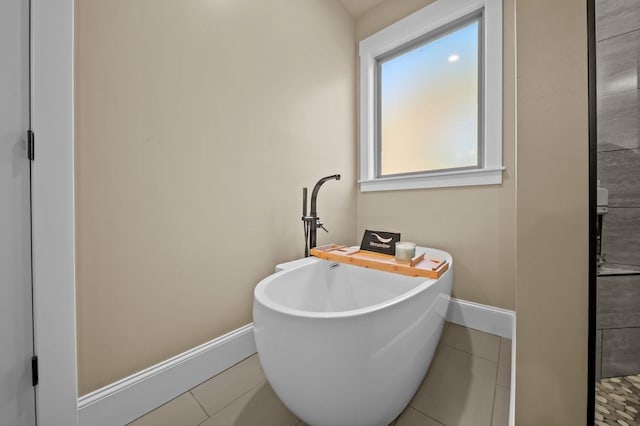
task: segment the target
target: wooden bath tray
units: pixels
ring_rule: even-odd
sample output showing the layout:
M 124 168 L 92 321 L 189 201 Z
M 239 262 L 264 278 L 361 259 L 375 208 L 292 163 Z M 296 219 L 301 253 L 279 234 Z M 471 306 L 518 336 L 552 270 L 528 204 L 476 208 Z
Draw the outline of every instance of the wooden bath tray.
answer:
M 367 251 L 334 244 L 330 244 L 323 246 L 314 248 L 309 251 L 311 255 L 327 260 L 343 263 L 415 277 L 425 277 L 433 279 L 437 279 L 450 267 L 446 260 L 429 259 L 424 257 L 424 253 L 413 258 L 410 262 L 402 263 L 395 260 L 394 256 Z

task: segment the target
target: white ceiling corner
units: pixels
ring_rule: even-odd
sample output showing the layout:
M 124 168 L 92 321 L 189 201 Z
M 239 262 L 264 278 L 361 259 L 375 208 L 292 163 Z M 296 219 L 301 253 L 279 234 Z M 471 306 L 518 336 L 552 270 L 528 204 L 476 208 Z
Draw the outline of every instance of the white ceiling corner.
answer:
M 353 17 L 357 19 L 363 15 L 368 11 L 374 7 L 379 4 L 385 0 L 339 0 Z

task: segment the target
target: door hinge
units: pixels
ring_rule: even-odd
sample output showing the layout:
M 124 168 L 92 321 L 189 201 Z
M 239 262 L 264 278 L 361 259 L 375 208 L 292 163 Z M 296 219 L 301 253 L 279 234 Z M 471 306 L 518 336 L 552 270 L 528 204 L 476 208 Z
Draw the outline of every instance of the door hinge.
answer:
M 34 152 L 35 148 L 34 146 L 35 142 L 35 138 L 34 133 L 32 130 L 28 130 L 27 133 L 27 153 L 28 159 L 33 161 L 34 159 Z
M 33 356 L 31 361 L 32 373 L 32 386 L 37 386 L 39 381 L 38 370 L 38 358 L 37 356 Z

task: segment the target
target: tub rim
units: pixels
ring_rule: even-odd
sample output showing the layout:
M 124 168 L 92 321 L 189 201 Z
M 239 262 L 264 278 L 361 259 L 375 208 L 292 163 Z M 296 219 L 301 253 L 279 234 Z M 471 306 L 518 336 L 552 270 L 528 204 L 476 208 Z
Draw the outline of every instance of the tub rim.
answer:
M 320 258 L 316 258 L 312 261 L 305 263 L 277 272 L 266 277 L 259 282 L 254 289 L 254 302 L 259 304 L 272 311 L 285 315 L 300 318 L 310 318 L 337 319 L 361 316 L 377 312 L 400 303 L 416 295 L 425 291 L 453 272 L 453 260 L 450 254 L 442 250 L 425 247 L 416 247 L 417 254 L 429 250 L 436 251 L 445 255 L 449 264 L 449 269 L 437 279 L 426 278 L 418 285 L 414 288 L 395 297 L 376 304 L 361 308 L 344 311 L 322 312 L 307 311 L 288 307 L 281 304 L 266 295 L 265 288 L 269 283 L 283 274 L 321 262 L 331 262 Z M 394 273 L 385 271 L 375 271 L 382 273 Z M 358 266 L 346 264 L 346 266 L 358 267 Z M 407 278 L 421 278 L 407 276 Z

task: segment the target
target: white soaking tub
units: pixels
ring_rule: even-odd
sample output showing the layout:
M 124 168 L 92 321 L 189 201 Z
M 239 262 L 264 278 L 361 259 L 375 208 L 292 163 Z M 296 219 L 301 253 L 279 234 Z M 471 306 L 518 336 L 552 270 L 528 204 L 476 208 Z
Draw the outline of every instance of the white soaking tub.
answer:
M 305 422 L 313 426 L 365 426 L 388 425 L 408 404 L 426 374 L 440 337 L 448 307 L 452 287 L 453 261 L 448 253 L 439 250 L 417 247 L 417 253 L 426 252 L 426 257 L 449 260 L 449 269 L 437 280 L 411 277 L 313 258 L 282 265 L 282 270 L 262 280 L 255 288 L 253 309 L 254 329 L 258 355 L 266 376 L 274 390 L 286 406 Z

